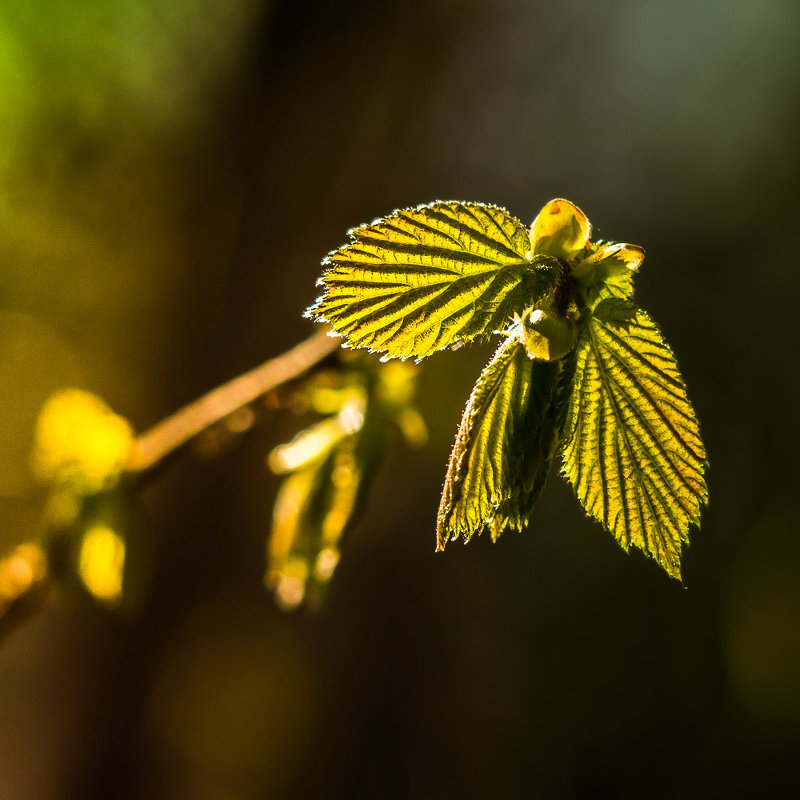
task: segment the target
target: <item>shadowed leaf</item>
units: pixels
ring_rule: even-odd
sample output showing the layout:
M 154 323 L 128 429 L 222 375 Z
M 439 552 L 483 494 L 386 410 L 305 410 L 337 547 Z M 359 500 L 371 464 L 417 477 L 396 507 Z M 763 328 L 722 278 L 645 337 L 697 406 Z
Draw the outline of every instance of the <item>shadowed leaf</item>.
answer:
M 449 540 L 463 538 L 465 542 L 487 525 L 494 540 L 507 526 L 520 530 L 526 525 L 535 502 L 544 485 L 554 450 L 555 408 L 551 402 L 561 367 L 559 363 L 535 362 L 528 358 L 524 345 L 511 335 L 500 347 L 477 381 L 464 412 L 449 464 L 437 522 L 437 549 L 442 550 Z

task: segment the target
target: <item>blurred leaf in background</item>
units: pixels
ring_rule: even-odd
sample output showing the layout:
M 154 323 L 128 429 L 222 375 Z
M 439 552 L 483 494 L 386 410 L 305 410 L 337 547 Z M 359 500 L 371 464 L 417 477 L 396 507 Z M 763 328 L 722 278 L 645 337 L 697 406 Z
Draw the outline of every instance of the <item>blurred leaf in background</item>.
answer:
M 275 474 L 284 476 L 275 503 L 271 533 L 268 540 L 265 584 L 275 592 L 276 601 L 285 609 L 295 608 L 308 596 L 312 605 L 320 604 L 322 587 L 331 579 L 340 557 L 340 540 L 346 529 L 355 522 L 378 470 L 392 428 L 398 428 L 408 443 L 419 446 L 427 441 L 427 429 L 413 402 L 416 389 L 418 366 L 405 362 L 377 363 L 374 357 L 344 352 L 342 370 L 316 373 L 294 395 L 291 402 L 298 411 L 311 410 L 326 417 L 298 433 L 291 441 L 272 450 L 267 463 Z

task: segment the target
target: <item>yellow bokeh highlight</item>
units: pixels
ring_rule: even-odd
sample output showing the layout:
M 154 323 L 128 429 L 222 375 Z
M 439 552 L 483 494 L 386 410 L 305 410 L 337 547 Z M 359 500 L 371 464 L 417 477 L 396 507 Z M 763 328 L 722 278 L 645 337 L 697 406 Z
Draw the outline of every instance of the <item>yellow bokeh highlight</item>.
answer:
M 329 582 L 338 564 L 340 556 L 338 549 L 334 547 L 326 547 L 319 552 L 314 565 L 314 578 L 321 583 Z
M 15 600 L 45 578 L 47 573 L 47 558 L 41 547 L 32 543 L 24 543 L 16 548 L 10 555 L 0 561 L 0 608 Z
M 286 474 L 305 467 L 325 457 L 332 447 L 348 434 L 341 424 L 337 416 L 320 422 L 298 433 L 289 443 L 278 446 L 271 451 L 268 458 L 268 465 L 275 474 Z
M 36 477 L 44 482 L 70 483 L 79 491 L 93 493 L 114 484 L 128 461 L 135 441 L 133 429 L 124 418 L 116 414 L 99 398 L 87 392 L 75 389 L 66 389 L 52 396 L 43 406 L 36 426 L 32 468 Z
M 98 524 L 91 527 L 85 532 L 81 545 L 78 566 L 79 575 L 86 589 L 99 600 L 114 605 L 118 603 L 122 597 L 123 577 L 126 549 L 123 539 L 111 528 L 105 525 Z
M 276 601 L 279 607 L 284 610 L 292 610 L 301 604 L 305 596 L 308 573 L 308 566 L 304 558 L 295 558 L 286 562 L 279 571 L 275 570 L 269 572 L 265 581 L 266 586 L 273 590 Z
M 421 447 L 428 443 L 428 430 L 424 419 L 417 409 L 412 407 L 408 407 L 400 410 L 397 417 L 397 423 L 404 437 L 409 444 L 414 447 Z

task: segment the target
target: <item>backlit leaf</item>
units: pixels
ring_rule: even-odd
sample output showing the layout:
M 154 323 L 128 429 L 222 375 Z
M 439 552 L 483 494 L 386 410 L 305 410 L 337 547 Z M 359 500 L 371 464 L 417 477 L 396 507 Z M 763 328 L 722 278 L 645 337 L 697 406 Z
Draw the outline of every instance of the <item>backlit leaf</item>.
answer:
M 688 539 L 688 525 L 699 522 L 700 507 L 708 500 L 704 475 L 706 456 L 695 417 L 673 354 L 646 313 L 638 309 L 626 327 L 590 315 L 578 342 L 574 387 L 571 394 L 564 432 L 563 471 L 587 512 L 611 532 L 626 551 L 633 545 L 656 559 L 671 576 L 680 578 L 681 547 Z
M 644 250 L 636 245 L 617 243 L 595 243 L 590 246 L 590 254 L 577 262 L 572 272 L 572 276 L 583 288 L 588 302 L 591 307 L 606 298 L 631 298 L 633 291 L 633 278 L 644 258 Z
M 561 367 L 560 363 L 536 362 L 530 359 L 516 334 L 505 340 L 479 378 L 466 406 L 450 459 L 437 522 L 437 549 L 441 550 L 452 539 L 463 538 L 465 542 L 486 526 L 495 540 L 506 526 L 520 530 L 526 525 L 535 502 L 545 482 L 554 450 L 555 436 L 554 406 L 551 402 Z
M 435 351 L 507 328 L 515 312 L 532 304 L 555 285 L 557 273 L 548 257 L 533 258 L 529 235 L 523 224 L 498 207 L 476 203 L 440 202 L 395 212 L 386 218 L 350 231 L 351 242 L 328 255 L 324 263 L 328 268 L 320 280 L 325 292 L 306 313 L 313 319 L 330 323 L 335 333 L 345 336 L 349 345 L 384 353 L 389 357 L 425 357 Z
M 633 321 L 635 321 L 639 313 L 638 307 L 630 300 L 617 297 L 607 297 L 600 301 L 592 310 L 592 317 L 597 321 L 616 327 L 628 328 Z

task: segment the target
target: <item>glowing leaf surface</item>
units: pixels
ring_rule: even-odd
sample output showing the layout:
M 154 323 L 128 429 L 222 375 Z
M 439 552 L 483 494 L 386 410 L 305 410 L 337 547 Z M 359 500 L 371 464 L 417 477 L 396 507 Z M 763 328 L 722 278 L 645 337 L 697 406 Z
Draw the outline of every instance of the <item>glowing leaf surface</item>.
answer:
M 623 548 L 637 547 L 658 561 L 671 576 L 680 578 L 681 549 L 707 498 L 705 479 L 706 455 L 674 356 L 650 318 L 632 302 L 633 282 L 645 254 L 638 245 L 591 240 L 592 227 L 586 215 L 572 202 L 558 197 L 545 204 L 528 231 L 502 208 L 475 203 L 440 202 L 401 211 L 350 232 L 351 242 L 328 256 L 321 284 L 325 291 L 307 315 L 330 324 L 349 346 L 385 353 L 386 357 L 421 358 L 441 349 L 500 332 L 507 337 L 477 381 L 467 404 L 451 455 L 437 519 L 437 550 L 458 537 L 466 541 L 486 527 L 494 540 L 507 527 L 523 529 L 546 479 L 554 451 L 561 448 L 564 471 L 585 510 L 614 535 Z
M 587 512 L 611 531 L 625 551 L 634 545 L 658 561 L 671 576 L 680 578 L 681 545 L 688 540 L 688 525 L 699 522 L 700 507 L 708 500 L 704 474 L 706 456 L 695 417 L 673 354 L 646 313 L 637 308 L 635 315 L 623 325 L 591 316 L 586 321 L 577 347 L 575 379 L 566 419 L 562 469 Z
M 573 271 L 573 277 L 583 288 L 588 302 L 591 307 L 606 298 L 630 298 L 633 292 L 633 278 L 644 258 L 644 249 L 635 245 L 617 243 L 591 244 L 591 252 L 588 256 L 578 261 Z
M 325 291 L 308 313 L 314 320 L 329 322 L 335 332 L 346 337 L 349 345 L 385 353 L 391 357 L 424 357 L 438 350 L 506 328 L 515 314 L 553 287 L 556 276 L 549 259 L 541 257 L 533 261 L 527 228 L 501 208 L 477 203 L 439 202 L 417 208 L 397 211 L 389 217 L 350 231 L 351 242 L 328 255 L 324 263 L 328 268 L 320 281 Z

